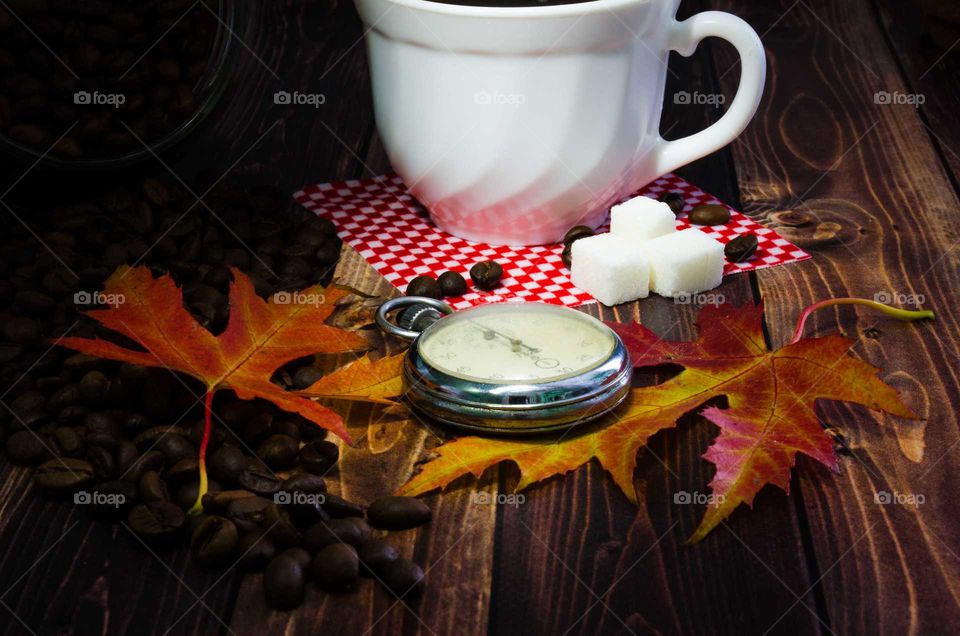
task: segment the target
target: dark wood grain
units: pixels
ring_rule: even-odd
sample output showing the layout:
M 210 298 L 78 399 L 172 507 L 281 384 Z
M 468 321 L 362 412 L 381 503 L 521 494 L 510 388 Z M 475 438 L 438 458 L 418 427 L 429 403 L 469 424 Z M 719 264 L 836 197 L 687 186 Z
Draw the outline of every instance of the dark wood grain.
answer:
M 956 345 L 952 337 L 958 316 L 949 299 L 958 282 L 954 244 L 958 235 L 957 194 L 916 108 L 874 103 L 877 90 L 909 92 L 872 6 L 866 2 L 773 3 L 763 9 L 730 2 L 721 4 L 755 23 L 770 11 L 785 15 L 764 38 L 771 53 L 770 88 L 760 116 L 767 125 L 751 128 L 733 147 L 739 171 L 751 176 L 751 186 L 744 189 L 744 207 L 758 219 L 778 210 L 795 209 L 814 214 L 818 221 L 839 223 L 837 237 L 809 238 L 814 260 L 799 266 L 763 271 L 757 274 L 767 302 L 767 318 L 773 342 L 784 342 L 801 307 L 826 297 L 922 294 L 937 311 L 937 324 L 905 325 L 853 310 L 827 311 L 814 318 L 809 335 L 841 331 L 853 339 L 853 354 L 888 370 L 883 373 L 924 420 L 913 422 L 880 416 L 843 404 L 822 404 L 817 411 L 821 420 L 841 428 L 853 450 L 837 476 L 802 458 L 798 465 L 799 492 L 794 495 L 805 511 L 814 547 L 816 569 L 830 627 L 837 633 L 938 633 L 958 621 L 957 588 L 960 544 L 952 503 L 958 495 L 954 474 L 960 450 L 955 410 L 943 406 L 957 403 Z M 925 495 L 922 506 L 882 506 L 873 501 L 877 491 Z

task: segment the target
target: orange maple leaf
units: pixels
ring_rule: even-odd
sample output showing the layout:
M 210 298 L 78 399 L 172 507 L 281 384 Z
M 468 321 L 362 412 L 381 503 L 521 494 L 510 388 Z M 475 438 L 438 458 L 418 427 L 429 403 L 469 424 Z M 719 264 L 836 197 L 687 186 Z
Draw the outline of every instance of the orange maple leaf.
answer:
M 335 302 L 350 292 L 334 287 L 312 287 L 298 293 L 296 298 L 304 301 L 284 304 L 265 301 L 257 296 L 249 278 L 237 269 L 231 269 L 233 277 L 229 293 L 230 313 L 227 326 L 221 334 L 214 335 L 196 321 L 183 306 L 180 290 L 168 275 L 155 279 L 148 268 L 121 266 L 106 282 L 104 294 L 122 301 L 107 309 L 89 311 L 85 314 L 139 344 L 144 351 L 136 351 L 102 339 L 62 338 L 60 345 L 88 354 L 150 367 L 164 367 L 196 377 L 206 385 L 208 395 L 220 389 L 232 389 L 240 399 L 262 398 L 287 411 L 297 413 L 347 440 L 349 436 L 342 420 L 335 412 L 297 392 L 287 391 L 269 380 L 277 368 L 295 359 L 319 353 L 340 353 L 368 349 L 367 342 L 358 334 L 326 325 L 324 321 L 333 311 Z M 335 398 L 335 389 L 348 393 L 361 392 L 353 399 L 362 399 L 362 377 L 355 372 L 350 378 L 342 378 L 325 396 Z M 367 361 L 366 372 L 378 368 Z
M 300 395 L 318 398 L 334 398 L 348 400 L 358 400 L 381 403 L 394 404 L 394 400 L 388 399 L 400 396 L 403 391 L 403 381 L 401 375 L 402 366 L 405 354 L 401 353 L 374 361 L 367 355 L 321 378 L 313 384 L 297 393 Z
M 768 483 L 788 491 L 790 472 L 799 451 L 836 470 L 837 460 L 831 437 L 824 431 L 814 411 L 815 398 L 824 398 L 855 402 L 902 417 L 915 417 L 892 389 L 877 377 L 878 369 L 848 355 L 852 340 L 836 336 L 802 340 L 770 352 L 762 336 L 762 305 L 735 308 L 725 305 L 705 307 L 698 316 L 699 339 L 691 342 L 664 341 L 642 325 L 611 324 L 627 345 L 637 368 L 671 363 L 684 367 L 682 372 L 660 385 L 632 390 L 624 404 L 590 431 L 558 442 L 539 440 L 499 440 L 466 436 L 438 447 L 438 456 L 400 489 L 403 494 L 416 495 L 441 487 L 468 473 L 479 477 L 485 469 L 503 461 L 514 461 L 522 471 L 518 489 L 597 460 L 632 502 L 637 503 L 633 482 L 637 451 L 659 430 L 674 427 L 679 417 L 720 396 L 726 396 L 728 408 L 708 407 L 701 413 L 720 428 L 720 434 L 704 456 L 718 467 L 710 486 L 715 496 L 690 541 L 698 542 L 743 502 L 751 506 L 755 495 Z

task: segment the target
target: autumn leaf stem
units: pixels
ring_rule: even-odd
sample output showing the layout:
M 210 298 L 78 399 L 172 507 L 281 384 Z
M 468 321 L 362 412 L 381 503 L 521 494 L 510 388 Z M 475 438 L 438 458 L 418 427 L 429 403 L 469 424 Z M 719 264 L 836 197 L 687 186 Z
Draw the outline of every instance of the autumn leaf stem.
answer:
M 197 498 L 193 505 L 189 511 L 189 515 L 198 515 L 203 513 L 202 499 L 208 488 L 208 478 L 206 468 L 206 453 L 211 435 L 212 425 L 212 415 L 213 397 L 216 389 L 213 387 L 208 387 L 204 395 L 204 431 L 199 452 L 198 464 L 199 476 L 199 485 Z
M 911 310 L 901 309 L 878 302 L 861 298 L 846 297 L 830 299 L 815 303 L 806 308 L 801 314 L 790 344 L 798 343 L 801 339 L 807 318 L 814 312 L 823 308 L 839 305 L 859 305 L 874 309 L 899 320 L 912 321 L 926 319 L 935 319 L 934 311 L 928 310 Z

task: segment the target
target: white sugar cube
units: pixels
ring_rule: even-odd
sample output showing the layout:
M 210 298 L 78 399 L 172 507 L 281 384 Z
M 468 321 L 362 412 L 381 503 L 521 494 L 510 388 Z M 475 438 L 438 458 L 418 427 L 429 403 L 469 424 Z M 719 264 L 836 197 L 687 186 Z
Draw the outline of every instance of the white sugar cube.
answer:
M 611 208 L 611 233 L 637 243 L 663 235 L 675 232 L 675 216 L 668 204 L 643 196 L 638 196 Z
M 693 294 L 712 289 L 721 283 L 724 265 L 724 246 L 695 227 L 658 237 L 647 242 L 644 247 L 650 266 L 650 289 L 663 296 L 675 297 L 682 294 Z
M 576 240 L 571 247 L 571 279 L 574 285 L 590 294 L 604 305 L 612 305 L 647 297 L 649 293 L 649 265 L 641 247 L 610 232 Z

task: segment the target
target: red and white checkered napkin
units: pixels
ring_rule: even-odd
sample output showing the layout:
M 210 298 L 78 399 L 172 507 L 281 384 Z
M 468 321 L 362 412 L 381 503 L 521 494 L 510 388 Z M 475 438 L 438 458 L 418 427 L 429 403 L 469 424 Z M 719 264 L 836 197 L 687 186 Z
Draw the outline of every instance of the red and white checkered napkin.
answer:
M 435 276 L 447 270 L 459 271 L 469 280 L 468 270 L 479 260 L 496 260 L 504 267 L 503 286 L 488 293 L 471 289 L 465 296 L 447 300 L 456 309 L 497 301 L 535 301 L 574 306 L 595 301 L 591 296 L 571 283 L 568 270 L 561 261 L 562 245 L 536 246 L 495 246 L 464 240 L 441 231 L 430 220 L 427 212 L 409 193 L 399 177 L 393 174 L 377 178 L 307 186 L 293 197 L 306 208 L 334 221 L 341 238 L 352 246 L 384 277 L 401 290 L 417 275 L 428 274 Z M 752 232 L 758 236 L 758 249 L 747 263 L 727 263 L 724 274 L 748 271 L 804 260 L 810 255 L 772 231 L 731 208 L 732 219 L 724 226 L 696 227 L 725 244 L 740 233 Z M 663 192 L 674 191 L 682 193 L 686 202 L 685 212 L 677 220 L 677 229 L 692 227 L 685 218 L 688 211 L 697 204 L 723 204 L 718 200 L 675 175 L 665 175 L 636 193 L 655 198 Z

